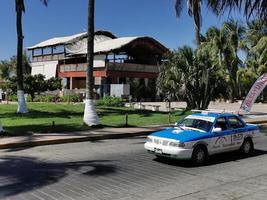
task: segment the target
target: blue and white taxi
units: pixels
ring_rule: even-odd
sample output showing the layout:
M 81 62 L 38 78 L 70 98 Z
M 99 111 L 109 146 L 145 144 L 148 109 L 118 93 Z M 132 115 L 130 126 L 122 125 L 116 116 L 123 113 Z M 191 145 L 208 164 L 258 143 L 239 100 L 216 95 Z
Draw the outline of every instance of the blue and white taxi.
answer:
M 158 157 L 166 157 L 180 159 L 191 159 L 196 164 L 203 164 L 209 156 L 213 154 L 236 150 L 240 149 L 241 152 L 245 154 L 249 154 L 253 152 L 255 143 L 260 139 L 261 135 L 258 126 L 250 124 L 246 124 L 239 116 L 231 113 L 219 113 L 207 111 L 203 111 L 203 112 L 191 114 L 175 124 L 174 128 L 169 128 L 154 133 L 148 136 L 144 146 L 149 152 L 154 154 Z

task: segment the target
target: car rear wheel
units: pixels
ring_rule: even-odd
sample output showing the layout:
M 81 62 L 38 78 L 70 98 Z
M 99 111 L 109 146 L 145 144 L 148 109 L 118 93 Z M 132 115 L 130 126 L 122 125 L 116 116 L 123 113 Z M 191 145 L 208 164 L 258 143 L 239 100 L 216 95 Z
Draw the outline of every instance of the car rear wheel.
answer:
M 207 155 L 207 150 L 204 146 L 200 145 L 196 147 L 195 148 L 193 151 L 191 161 L 192 159 L 193 164 L 197 165 L 201 165 L 204 164 L 207 159 L 208 153 Z
M 242 153 L 246 155 L 252 154 L 254 151 L 254 146 L 252 140 L 250 138 L 246 138 L 248 139 L 245 139 L 241 147 L 240 148 L 241 153 Z

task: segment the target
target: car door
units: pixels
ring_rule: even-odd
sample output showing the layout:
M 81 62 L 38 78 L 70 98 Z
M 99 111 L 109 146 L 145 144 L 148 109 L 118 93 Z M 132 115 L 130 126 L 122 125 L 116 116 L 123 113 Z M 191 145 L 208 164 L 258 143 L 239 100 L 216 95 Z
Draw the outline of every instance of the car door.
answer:
M 242 145 L 244 137 L 245 129 L 245 123 L 240 120 L 237 116 L 230 116 L 226 119 L 228 120 L 229 128 L 230 129 L 232 133 L 231 136 L 232 146 L 237 149 L 238 148 Z
M 221 131 L 217 132 L 212 131 L 213 136 L 211 142 L 211 153 L 219 153 L 223 152 L 228 151 L 232 148 L 231 131 L 228 126 L 228 123 L 225 117 L 219 117 L 215 123 L 214 128 L 221 128 Z

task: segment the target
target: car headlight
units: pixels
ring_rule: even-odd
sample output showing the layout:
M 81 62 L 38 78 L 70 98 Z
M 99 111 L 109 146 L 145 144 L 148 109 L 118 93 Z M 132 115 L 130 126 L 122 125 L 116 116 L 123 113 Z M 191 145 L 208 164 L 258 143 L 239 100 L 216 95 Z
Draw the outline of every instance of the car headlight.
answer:
M 149 137 L 147 137 L 146 140 L 146 142 L 151 142 L 152 144 L 153 140 L 153 139 Z
M 171 142 L 170 141 L 169 146 L 174 147 L 183 147 L 186 145 L 184 143 L 180 142 Z

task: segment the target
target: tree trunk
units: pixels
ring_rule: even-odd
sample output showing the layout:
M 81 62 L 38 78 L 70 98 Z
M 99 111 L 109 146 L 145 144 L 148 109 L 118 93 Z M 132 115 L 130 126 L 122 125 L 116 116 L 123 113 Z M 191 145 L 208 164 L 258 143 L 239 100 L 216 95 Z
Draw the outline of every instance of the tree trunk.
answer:
M 200 32 L 199 28 L 195 23 L 195 35 L 197 47 L 201 46 L 200 45 L 201 40 L 200 37 Z
M 209 89 L 209 85 L 210 73 L 210 69 L 207 69 L 204 79 L 205 80 L 204 87 L 204 96 L 201 109 L 205 110 L 206 108 L 207 110 L 210 100 L 210 93 L 211 91 Z
M 93 69 L 94 51 L 94 4 L 95 0 L 87 0 L 89 1 L 88 8 L 88 30 L 87 51 L 87 61 L 88 65 L 87 69 L 86 88 L 86 98 L 89 99 L 93 99 Z
M 231 91 L 231 103 L 234 103 L 235 98 L 237 98 L 238 91 L 237 76 L 237 70 L 233 68 L 235 67 L 233 65 L 230 72 Z
M 4 130 L 0 121 L 0 132 L 3 132 Z
M 35 98 L 34 92 L 30 94 L 31 97 L 31 101 L 34 102 L 34 98 Z
M 86 95 L 85 106 L 83 122 L 89 126 L 97 125 L 99 124 L 99 120 L 96 111 L 93 99 L 93 89 L 94 85 L 93 78 L 93 71 L 94 51 L 94 10 L 95 0 L 88 0 L 88 29 L 87 54 L 87 61 L 88 65 L 87 67 L 86 88 Z
M 232 79 L 230 77 L 230 103 L 234 103 L 235 93 L 235 87 Z
M 24 94 L 23 77 L 23 62 L 22 58 L 23 54 L 23 41 L 22 22 L 22 13 L 24 9 L 24 4 L 23 0 L 16 0 L 16 11 L 17 17 L 16 21 L 17 33 L 17 88 L 18 106 L 17 113 L 27 113 L 28 111 L 26 105 Z

